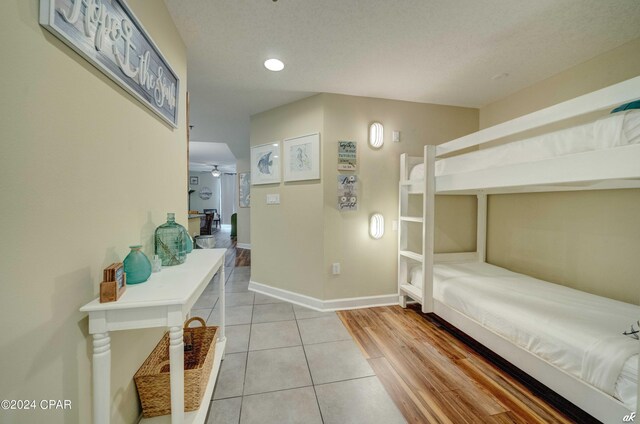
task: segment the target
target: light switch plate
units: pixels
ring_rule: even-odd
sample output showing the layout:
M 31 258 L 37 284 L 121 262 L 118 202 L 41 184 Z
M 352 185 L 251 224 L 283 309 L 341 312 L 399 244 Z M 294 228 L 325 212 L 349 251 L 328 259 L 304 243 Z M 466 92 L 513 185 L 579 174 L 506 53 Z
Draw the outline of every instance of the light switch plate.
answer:
M 270 205 L 280 204 L 280 198 L 279 194 L 275 193 L 277 194 L 267 194 L 266 197 L 266 202 L 269 206 Z
M 397 231 L 398 229 L 398 220 L 393 220 L 392 223 L 392 229 L 393 231 Z
M 395 142 L 400 142 L 400 131 L 395 130 L 395 131 L 392 132 L 392 141 Z

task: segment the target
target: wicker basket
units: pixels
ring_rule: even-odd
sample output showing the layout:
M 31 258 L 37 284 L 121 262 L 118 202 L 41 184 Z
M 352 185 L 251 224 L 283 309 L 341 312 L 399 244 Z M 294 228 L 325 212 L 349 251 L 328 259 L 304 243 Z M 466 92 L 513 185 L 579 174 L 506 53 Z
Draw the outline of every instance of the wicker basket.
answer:
M 185 339 L 190 341 L 193 347 L 191 351 L 184 351 L 184 373 L 185 411 L 192 411 L 199 408 L 209 378 L 213 363 L 216 340 L 217 327 L 207 327 L 203 319 L 194 317 L 184 323 L 184 333 Z M 134 378 L 143 410 L 143 416 L 147 418 L 170 414 L 171 410 L 169 353 L 169 336 L 167 332 L 136 373 Z M 189 328 L 190 323 L 194 321 L 199 321 L 202 327 Z

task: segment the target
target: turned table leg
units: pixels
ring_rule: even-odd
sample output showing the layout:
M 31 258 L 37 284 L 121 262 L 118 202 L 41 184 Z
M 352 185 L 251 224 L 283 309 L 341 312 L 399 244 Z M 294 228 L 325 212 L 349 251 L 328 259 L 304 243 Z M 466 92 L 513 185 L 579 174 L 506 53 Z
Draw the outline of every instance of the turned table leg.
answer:
M 176 326 L 169 328 L 170 348 L 169 346 L 170 363 L 171 419 L 172 424 L 182 424 L 184 421 L 184 354 L 183 331 L 182 327 Z
M 218 340 L 223 341 L 226 339 L 225 332 L 225 285 L 226 281 L 225 274 L 225 258 L 223 257 L 220 273 L 219 296 L 220 307 L 219 308 L 220 317 L 219 336 Z M 222 357 L 224 360 L 224 351 Z
M 96 424 L 108 424 L 110 420 L 110 406 L 111 402 L 110 395 L 110 368 L 111 362 L 110 341 L 109 332 L 99 333 L 93 335 L 93 356 L 92 360 L 93 376 L 93 422 Z

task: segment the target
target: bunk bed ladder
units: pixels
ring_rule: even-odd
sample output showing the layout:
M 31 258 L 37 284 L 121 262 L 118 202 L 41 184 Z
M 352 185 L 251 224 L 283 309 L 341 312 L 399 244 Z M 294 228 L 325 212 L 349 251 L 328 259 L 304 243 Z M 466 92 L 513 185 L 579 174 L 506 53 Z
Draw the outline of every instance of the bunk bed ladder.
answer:
M 434 167 L 435 163 L 435 146 L 424 146 L 424 157 L 411 157 L 406 154 L 402 154 L 400 160 L 399 211 L 398 242 L 398 285 L 399 303 L 404 309 L 408 297 L 421 303 L 423 312 L 433 312 L 433 293 L 432 286 L 434 253 L 435 183 Z M 419 163 L 425 163 L 425 179 L 421 181 L 409 181 L 411 167 Z M 422 290 L 409 283 L 413 268 L 420 267 L 423 281 Z M 419 213 L 412 209 L 410 195 L 422 195 L 421 209 Z M 412 243 L 416 240 L 420 235 L 421 248 L 417 249 Z M 421 234 L 415 234 L 417 225 L 421 226 Z M 412 234 L 410 227 L 414 230 Z
M 407 236 L 407 230 L 405 222 L 403 218 L 408 215 L 409 200 L 408 169 L 409 156 L 405 153 L 400 155 L 399 201 L 398 218 L 399 216 L 398 233 L 398 252 L 397 256 L 398 276 L 398 287 L 399 303 L 401 307 L 406 308 L 407 297 L 406 292 L 411 270 L 408 262 L 402 253 L 407 247 L 408 243 Z

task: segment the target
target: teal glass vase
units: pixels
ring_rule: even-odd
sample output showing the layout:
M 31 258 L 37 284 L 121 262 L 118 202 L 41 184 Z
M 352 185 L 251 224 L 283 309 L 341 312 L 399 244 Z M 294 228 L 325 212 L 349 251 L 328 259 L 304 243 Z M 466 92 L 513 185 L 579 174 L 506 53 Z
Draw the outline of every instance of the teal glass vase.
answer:
M 167 222 L 159 226 L 155 232 L 155 254 L 159 256 L 163 266 L 172 266 L 184 263 L 186 259 L 186 237 L 185 239 L 186 229 L 175 221 L 175 213 L 167 213 Z
M 128 285 L 141 283 L 147 281 L 147 280 L 151 274 L 152 267 L 148 257 L 141 251 L 142 245 L 129 246 L 131 250 L 124 260 L 124 271 L 126 274 L 126 282 Z
M 183 226 L 182 228 L 184 229 L 184 234 L 186 245 L 186 253 L 188 254 L 192 252 L 193 248 L 193 241 L 191 237 L 189 235 L 186 229 L 185 230 Z

